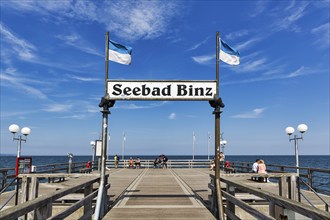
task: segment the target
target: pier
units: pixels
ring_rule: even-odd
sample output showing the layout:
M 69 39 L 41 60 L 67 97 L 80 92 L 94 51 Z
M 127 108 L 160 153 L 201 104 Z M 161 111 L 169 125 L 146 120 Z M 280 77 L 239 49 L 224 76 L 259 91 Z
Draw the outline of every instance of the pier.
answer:
M 120 168 L 116 169 L 112 168 L 106 172 L 108 181 L 106 185 L 108 203 L 103 207 L 106 211 L 102 219 L 218 219 L 217 210 L 214 204 L 214 172 L 206 168 L 180 168 L 156 169 L 147 167 L 139 169 Z M 328 208 L 330 197 L 321 193 L 322 200 L 310 191 L 304 190 L 304 194 L 308 200 L 303 198 L 299 201 L 298 191 L 295 179 L 296 173 L 272 173 L 267 176 L 272 182 L 260 182 L 252 180 L 253 174 L 241 173 L 226 173 L 222 170 L 220 177 L 225 215 L 226 219 L 330 219 Z M 15 206 L 13 199 L 0 212 L 0 219 L 16 219 L 22 215 L 29 219 L 92 219 L 94 211 L 100 178 L 99 174 L 95 171 L 89 174 L 69 174 L 65 173 L 43 174 L 21 174 L 20 177 L 23 181 L 21 190 L 19 192 L 19 205 Z M 9 198 L 12 191 L 1 194 L 1 203 Z M 36 180 L 45 178 L 50 178 L 49 183 Z

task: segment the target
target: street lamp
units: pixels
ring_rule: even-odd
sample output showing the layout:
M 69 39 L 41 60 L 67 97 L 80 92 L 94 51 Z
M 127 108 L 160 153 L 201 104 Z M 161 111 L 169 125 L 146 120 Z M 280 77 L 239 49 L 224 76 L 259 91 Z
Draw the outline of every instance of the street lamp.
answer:
M 221 144 L 223 155 L 225 153 L 224 149 L 226 144 L 227 144 L 227 141 L 225 140 L 221 140 L 220 142 L 220 146 Z
M 196 136 L 195 138 L 195 134 L 193 131 L 192 140 L 193 144 L 192 148 L 192 152 L 193 156 L 192 154 L 192 160 L 194 160 L 195 154 L 195 142 Z
M 95 148 L 96 144 L 95 141 L 91 141 L 90 144 L 92 147 L 92 165 L 94 163 L 95 155 Z
M 210 132 L 208 132 L 208 142 L 207 140 L 208 145 L 207 143 L 208 149 L 208 160 L 210 160 L 210 141 L 211 135 L 210 137 Z
M 293 138 L 290 138 L 290 136 L 294 133 L 295 129 L 292 127 L 287 127 L 285 130 L 285 132 L 289 135 L 289 141 L 291 142 L 293 139 L 295 144 L 295 148 L 296 166 L 296 170 L 298 177 L 299 175 L 299 162 L 298 145 L 298 141 L 299 139 L 303 140 L 303 136 L 302 134 L 308 130 L 308 128 L 306 124 L 301 124 L 299 125 L 298 125 L 297 129 L 301 134 L 301 136 L 299 137 L 296 135 L 295 134 Z
M 9 130 L 12 134 L 13 132 L 13 141 L 16 140 L 18 141 L 17 150 L 17 158 L 21 157 L 20 156 L 21 148 L 21 143 L 22 141 L 26 142 L 27 138 L 27 134 L 28 135 L 31 133 L 31 129 L 27 127 L 23 127 L 21 130 L 21 133 L 25 136 L 25 140 L 23 137 L 22 139 L 22 135 L 18 135 L 17 139 L 15 136 L 15 135 L 19 130 L 20 129 L 18 125 L 14 124 L 13 124 L 9 126 Z
M 124 162 L 124 155 L 125 145 L 126 139 L 125 132 L 123 132 L 122 148 L 122 159 Z

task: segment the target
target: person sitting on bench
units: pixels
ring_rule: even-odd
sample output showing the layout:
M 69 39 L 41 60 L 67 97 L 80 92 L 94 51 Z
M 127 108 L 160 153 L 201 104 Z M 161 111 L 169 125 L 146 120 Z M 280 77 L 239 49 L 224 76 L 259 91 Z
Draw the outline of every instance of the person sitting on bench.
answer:
M 266 167 L 266 166 L 263 160 L 259 160 L 258 165 L 258 174 L 267 174 Z M 261 177 L 259 177 L 259 181 L 261 182 L 265 182 L 268 180 L 267 179 L 266 177 L 266 181 L 265 180 L 265 178 Z

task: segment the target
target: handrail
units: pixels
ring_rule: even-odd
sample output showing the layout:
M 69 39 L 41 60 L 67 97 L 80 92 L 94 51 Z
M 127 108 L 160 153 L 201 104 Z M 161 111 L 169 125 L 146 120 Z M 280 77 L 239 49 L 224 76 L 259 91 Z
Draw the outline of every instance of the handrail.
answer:
M 0 212 L 1 210 L 1 209 L 5 207 L 16 194 L 17 196 L 17 191 L 14 191 L 14 192 L 0 207 Z
M 16 180 L 17 182 L 17 178 L 15 177 L 14 179 L 1 190 L 0 195 L 4 192 L 5 192 L 7 188 L 9 188 Z
M 227 186 L 232 186 L 245 192 L 251 193 L 257 196 L 265 199 L 270 202 L 275 204 L 281 207 L 284 207 L 298 213 L 311 218 L 314 219 L 323 219 L 328 220 L 330 217 L 330 213 L 327 212 L 310 206 L 307 206 L 293 200 L 285 198 L 275 194 L 266 191 L 261 189 L 254 188 L 246 184 L 241 183 L 239 184 L 233 181 L 231 181 L 222 177 L 220 177 L 221 182 L 223 182 L 227 184 Z M 214 175 L 210 175 L 212 179 L 213 177 L 214 179 Z
M 300 171 L 300 177 L 302 178 L 306 178 L 308 181 L 310 187 L 311 185 L 311 188 L 307 188 L 310 190 L 312 188 L 316 191 L 321 191 L 328 195 L 330 194 L 330 190 L 329 189 L 325 189 L 318 186 L 314 186 L 313 184 L 315 179 L 319 177 L 324 178 L 326 178 L 320 175 L 325 174 L 327 175 L 330 174 L 330 169 L 315 168 L 305 167 L 299 167 L 283 165 L 271 164 L 267 164 L 267 170 L 269 173 L 273 172 L 280 173 L 284 173 L 293 172 L 287 169 L 292 169 L 294 170 L 299 169 Z M 252 166 L 252 162 L 231 161 L 231 167 L 236 169 L 236 172 L 241 172 L 246 173 L 251 172 Z
M 299 178 L 300 183 L 301 182 L 309 188 L 310 190 L 311 191 L 324 203 L 327 211 L 329 210 L 330 204 L 325 201 L 315 190 L 304 181 L 303 180 Z M 309 200 L 300 192 L 307 201 Z
M 93 178 L 88 179 L 88 180 L 77 185 L 75 185 L 61 189 L 50 194 L 44 195 L 36 198 L 32 200 L 27 201 L 17 206 L 12 207 L 5 210 L 1 212 L 0 219 L 16 219 L 23 215 L 24 215 L 32 211 L 36 211 L 37 215 L 41 215 L 46 218 L 50 217 L 51 211 L 48 210 L 48 207 L 52 207 L 51 204 L 58 199 L 66 195 L 76 192 L 81 189 L 84 188 L 91 194 L 95 195 L 91 189 L 92 184 L 99 182 L 100 178 L 98 175 Z M 86 201 L 84 200 L 78 204 L 73 205 L 75 206 L 69 208 L 70 210 L 64 213 L 69 213 L 73 210 L 75 210 L 81 206 L 85 205 Z M 38 178 L 38 174 L 27 174 L 26 177 L 34 177 Z M 86 198 L 90 203 L 93 196 Z M 108 183 L 107 188 L 111 187 Z M 85 192 L 85 196 L 89 196 L 86 194 Z M 68 173 L 64 175 L 69 175 Z M 71 175 L 75 176 L 76 174 Z
M 16 189 L 13 194 L 0 206 L 0 210 L 6 206 L 15 195 L 16 195 L 16 198 L 18 198 L 17 195 L 18 191 Z M 12 185 L 17 181 L 18 181 L 18 179 L 16 176 L 14 179 L 1 190 L 0 195 L 1 197 L 2 193 L 3 193 Z

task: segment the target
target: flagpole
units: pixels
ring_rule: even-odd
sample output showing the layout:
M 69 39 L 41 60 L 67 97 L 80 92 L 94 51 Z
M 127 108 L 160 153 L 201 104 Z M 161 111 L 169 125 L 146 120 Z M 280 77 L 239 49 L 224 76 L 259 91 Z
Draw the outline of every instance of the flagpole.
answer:
M 105 51 L 105 96 L 108 96 L 108 87 L 107 83 L 108 77 L 108 71 L 109 55 L 109 32 L 106 32 L 106 40 L 105 45 L 106 43 L 105 48 L 106 48 Z
M 108 63 L 109 57 L 108 53 L 109 49 L 109 32 L 106 32 L 105 43 L 105 95 L 101 99 L 101 101 L 98 107 L 102 107 L 102 148 L 101 161 L 100 184 L 95 208 L 95 212 L 94 219 L 97 220 L 102 219 L 104 216 L 108 205 L 107 202 L 107 191 L 105 187 L 106 183 L 107 183 L 106 178 L 106 164 L 107 146 L 108 120 L 108 116 L 110 113 L 109 108 L 113 106 L 115 102 L 114 100 L 110 100 L 109 98 L 107 82 L 108 78 Z
M 219 43 L 220 37 L 219 32 L 216 32 L 216 94 L 214 102 L 215 101 L 216 102 L 215 107 L 214 113 L 215 115 L 215 176 L 216 190 L 218 218 L 221 220 L 224 220 L 224 213 L 222 199 L 222 195 L 220 181 L 220 166 L 219 162 L 220 156 L 220 112 L 221 114 L 220 107 L 220 99 L 220 88 L 219 67 Z

